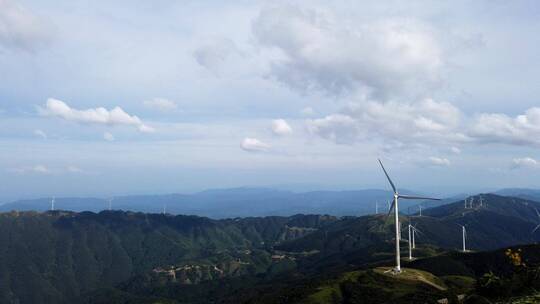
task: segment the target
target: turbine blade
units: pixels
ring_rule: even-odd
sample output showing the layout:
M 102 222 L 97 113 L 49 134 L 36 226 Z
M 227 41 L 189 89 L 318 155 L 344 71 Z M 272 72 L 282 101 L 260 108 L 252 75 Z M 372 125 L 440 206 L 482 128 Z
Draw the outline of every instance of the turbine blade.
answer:
M 540 228 L 540 224 L 538 225 L 533 229 L 531 233 L 533 233 Z
M 389 182 L 392 188 L 394 193 L 397 193 L 397 190 L 395 186 L 389 176 L 382 163 L 380 159 L 378 159 L 379 162 Z
M 418 196 L 402 195 L 400 193 L 399 198 L 408 199 L 416 199 L 431 200 L 435 200 L 439 201 L 442 199 L 436 198 L 424 197 Z
M 540 218 L 540 214 L 537 208 L 536 207 L 534 208 L 538 217 Z
M 412 227 L 414 231 L 420 233 L 418 234 L 424 235 L 424 233 L 420 230 L 413 226 Z
M 392 212 L 395 206 L 395 199 L 394 201 L 393 199 L 392 204 L 390 208 L 387 216 L 391 216 L 390 215 Z

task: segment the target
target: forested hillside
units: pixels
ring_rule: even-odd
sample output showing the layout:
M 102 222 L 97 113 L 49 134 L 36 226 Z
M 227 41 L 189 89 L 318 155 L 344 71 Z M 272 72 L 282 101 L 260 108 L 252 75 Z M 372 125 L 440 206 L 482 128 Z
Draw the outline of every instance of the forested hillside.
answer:
M 359 217 L 337 217 L 321 215 L 297 215 L 289 217 L 258 217 L 217 220 L 194 216 L 154 214 L 114 211 L 76 213 L 62 211 L 44 212 L 13 212 L 0 214 L 0 240 L 3 245 L 0 250 L 0 303 L 70 303 L 83 300 L 89 303 L 107 303 L 107 299 L 117 296 L 119 303 L 140 303 L 158 299 L 182 303 L 211 303 L 220 299 L 230 299 L 230 304 L 241 299 L 268 297 L 268 303 L 283 293 L 296 299 L 289 287 L 298 286 L 298 300 L 323 281 L 347 272 L 371 269 L 375 267 L 392 265 L 393 221 L 384 214 Z M 538 203 L 522 199 L 483 194 L 484 205 L 465 209 L 462 201 L 426 211 L 423 216 L 399 216 L 403 227 L 411 223 L 423 232 L 417 235 L 415 257 L 432 257 L 461 248 L 461 225 L 466 225 L 468 232 L 467 247 L 474 252 L 540 241 L 540 233 L 530 233 L 540 220 L 536 214 Z M 402 251 L 407 249 L 407 232 L 404 228 L 402 235 Z M 370 273 L 354 273 L 355 277 L 369 280 L 373 279 Z

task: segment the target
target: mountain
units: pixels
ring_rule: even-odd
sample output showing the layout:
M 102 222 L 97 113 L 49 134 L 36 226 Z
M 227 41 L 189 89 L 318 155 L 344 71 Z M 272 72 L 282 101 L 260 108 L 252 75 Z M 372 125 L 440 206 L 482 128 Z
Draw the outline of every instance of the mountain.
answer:
M 188 214 L 216 218 L 226 218 L 275 215 L 280 216 L 288 216 L 300 213 L 309 214 L 328 214 L 337 216 L 350 215 L 363 215 L 375 212 L 375 202 L 379 201 L 379 206 L 381 213 L 386 207 L 386 203 L 393 195 L 387 191 L 374 189 L 351 191 L 317 191 L 298 193 L 280 190 L 261 188 L 235 188 L 231 189 L 223 189 L 209 190 L 193 194 L 144 195 L 115 197 L 112 202 L 113 210 L 120 210 L 151 213 L 161 213 L 165 206 L 169 214 Z M 108 208 L 108 201 L 104 199 L 92 198 L 56 198 L 55 205 L 57 209 L 79 212 L 86 211 L 99 212 Z M 50 209 L 50 198 L 29 200 L 22 200 L 0 205 L 0 211 L 45 211 Z M 408 201 L 401 205 L 405 208 L 418 203 L 418 201 Z M 406 190 L 402 193 L 412 194 Z
M 218 265 L 221 275 L 232 276 L 264 272 L 271 264 L 271 255 L 265 248 L 277 242 L 299 237 L 337 219 L 327 216 L 301 216 L 217 221 L 193 216 L 174 216 L 126 212 L 106 211 L 96 214 L 89 212 L 78 213 L 56 211 L 47 213 L 24 212 L 4 213 L 0 215 L 0 240 L 3 245 L 0 249 L 0 303 L 70 303 L 83 294 L 96 289 L 114 286 L 138 274 L 144 274 L 168 265 L 186 266 L 193 265 Z
M 444 276 L 465 275 L 476 280 L 480 272 L 490 270 L 471 271 L 461 262 L 444 262 L 449 257 L 453 260 L 461 243 L 461 223 L 468 228 L 468 248 L 473 251 L 468 257 L 486 250 L 540 242 L 540 233 L 530 234 L 539 221 L 535 208 L 540 208 L 539 202 L 490 194 L 481 194 L 484 205 L 465 210 L 463 200 L 426 210 L 423 216 L 400 216 L 400 221 L 405 224 L 410 221 L 424 233 L 417 236 L 417 248 L 414 254 L 420 261 L 441 258 L 435 265 L 457 265 L 455 270 L 464 269 L 460 274 L 447 274 L 433 267 L 413 266 L 421 271 L 414 275 L 424 279 L 396 283 L 378 270 L 393 264 L 393 222 L 385 214 L 341 218 L 325 215 L 303 215 L 236 218 L 217 220 L 196 216 L 152 214 L 120 211 L 84 212 L 57 211 L 40 213 L 15 211 L 0 214 L 0 251 L 0 303 L 7 303 L 173 303 L 326 303 L 362 303 L 360 291 L 400 303 L 430 302 L 441 297 L 450 297 L 450 286 L 459 284 Z M 207 192 L 198 195 L 214 197 L 215 193 Z M 402 241 L 402 252 L 406 253 L 407 243 Z M 238 198 L 238 193 L 230 193 L 230 197 Z M 252 195 L 241 191 L 248 199 Z M 437 287 L 448 286 L 446 291 Z
M 522 198 L 530 200 L 540 201 L 540 191 L 539 189 L 517 188 L 504 188 L 506 189 L 502 189 L 495 192 L 493 193 L 498 194 L 504 196 L 509 196 Z

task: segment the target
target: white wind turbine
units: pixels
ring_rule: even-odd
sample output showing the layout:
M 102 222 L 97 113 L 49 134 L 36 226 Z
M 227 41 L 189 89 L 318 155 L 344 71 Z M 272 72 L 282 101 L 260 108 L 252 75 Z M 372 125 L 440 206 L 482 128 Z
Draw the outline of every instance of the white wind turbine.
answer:
M 398 199 L 402 198 L 403 199 L 412 199 L 435 200 L 441 200 L 437 198 L 426 197 L 403 195 L 398 193 L 398 191 L 390 178 L 383 165 L 379 158 L 379 162 L 393 190 L 393 194 L 394 198 L 392 204 L 388 213 L 389 216 L 393 208 L 394 209 L 395 229 L 395 244 L 396 266 L 393 272 L 397 274 L 401 272 L 400 261 L 400 237 L 399 216 L 398 203 Z
M 532 230 L 531 234 L 535 233 L 540 227 L 540 224 L 539 224 Z M 536 213 L 540 220 L 540 214 L 538 210 L 539 209 L 534 208 L 536 212 Z
M 112 209 L 112 202 L 113 198 L 109 198 L 108 201 L 108 210 L 111 211 Z
M 375 204 L 375 210 L 376 208 L 375 212 L 376 211 L 375 214 L 378 214 L 378 202 L 377 200 Z
M 412 254 L 412 250 L 415 249 L 415 234 L 420 232 L 416 227 L 409 223 L 408 228 L 408 238 L 409 256 L 409 260 L 411 260 L 413 259 Z
M 409 222 L 408 227 L 408 242 L 409 256 L 409 260 L 412 260 L 412 245 L 411 232 L 412 226 Z
M 53 211 L 55 210 L 55 197 L 52 197 L 51 202 L 51 206 L 50 210 Z
M 466 236 L 467 238 L 466 227 L 464 225 L 460 225 L 462 228 L 462 250 L 463 252 L 467 252 L 466 247 Z

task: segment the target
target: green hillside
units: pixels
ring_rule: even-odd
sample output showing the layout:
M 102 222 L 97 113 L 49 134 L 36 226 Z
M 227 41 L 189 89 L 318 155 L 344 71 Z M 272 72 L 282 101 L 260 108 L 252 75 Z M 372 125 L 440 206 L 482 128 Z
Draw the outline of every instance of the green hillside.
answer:
M 107 303 L 113 299 L 117 303 L 227 303 L 298 303 L 336 299 L 337 303 L 355 303 L 356 291 L 375 292 L 369 282 L 394 289 L 409 285 L 403 293 L 393 292 L 396 303 L 412 301 L 410 297 L 422 295 L 422 299 L 431 299 L 453 292 L 466 293 L 472 289 L 471 285 L 485 274 L 490 272 L 504 277 L 514 273 L 515 269 L 507 263 L 507 256 L 503 253 L 481 251 L 540 241 L 540 235 L 529 233 L 536 224 L 534 209 L 537 203 L 513 198 L 485 195 L 488 206 L 465 211 L 461 202 L 432 209 L 423 216 L 400 216 L 400 221 L 406 225 L 411 222 L 424 233 L 417 235 L 417 247 L 414 251 L 415 261 L 402 260 L 405 267 L 425 271 L 437 276 L 438 286 L 447 286 L 448 290 L 435 289 L 420 282 L 390 284 L 384 275 L 370 270 L 393 265 L 393 221 L 385 215 L 340 218 L 317 215 L 299 215 L 288 217 L 240 218 L 217 220 L 194 216 L 180 216 L 113 211 L 76 213 L 60 211 L 42 213 L 30 212 L 13 212 L 0 214 L 0 240 L 2 244 L 0 256 L 0 303 L 71 303 L 78 300 L 87 303 Z M 470 253 L 463 254 L 453 251 L 462 244 L 459 224 L 467 224 Z M 533 246 L 522 253 L 525 260 L 534 265 L 539 254 Z M 401 244 L 402 256 L 407 257 L 407 236 L 405 232 Z

